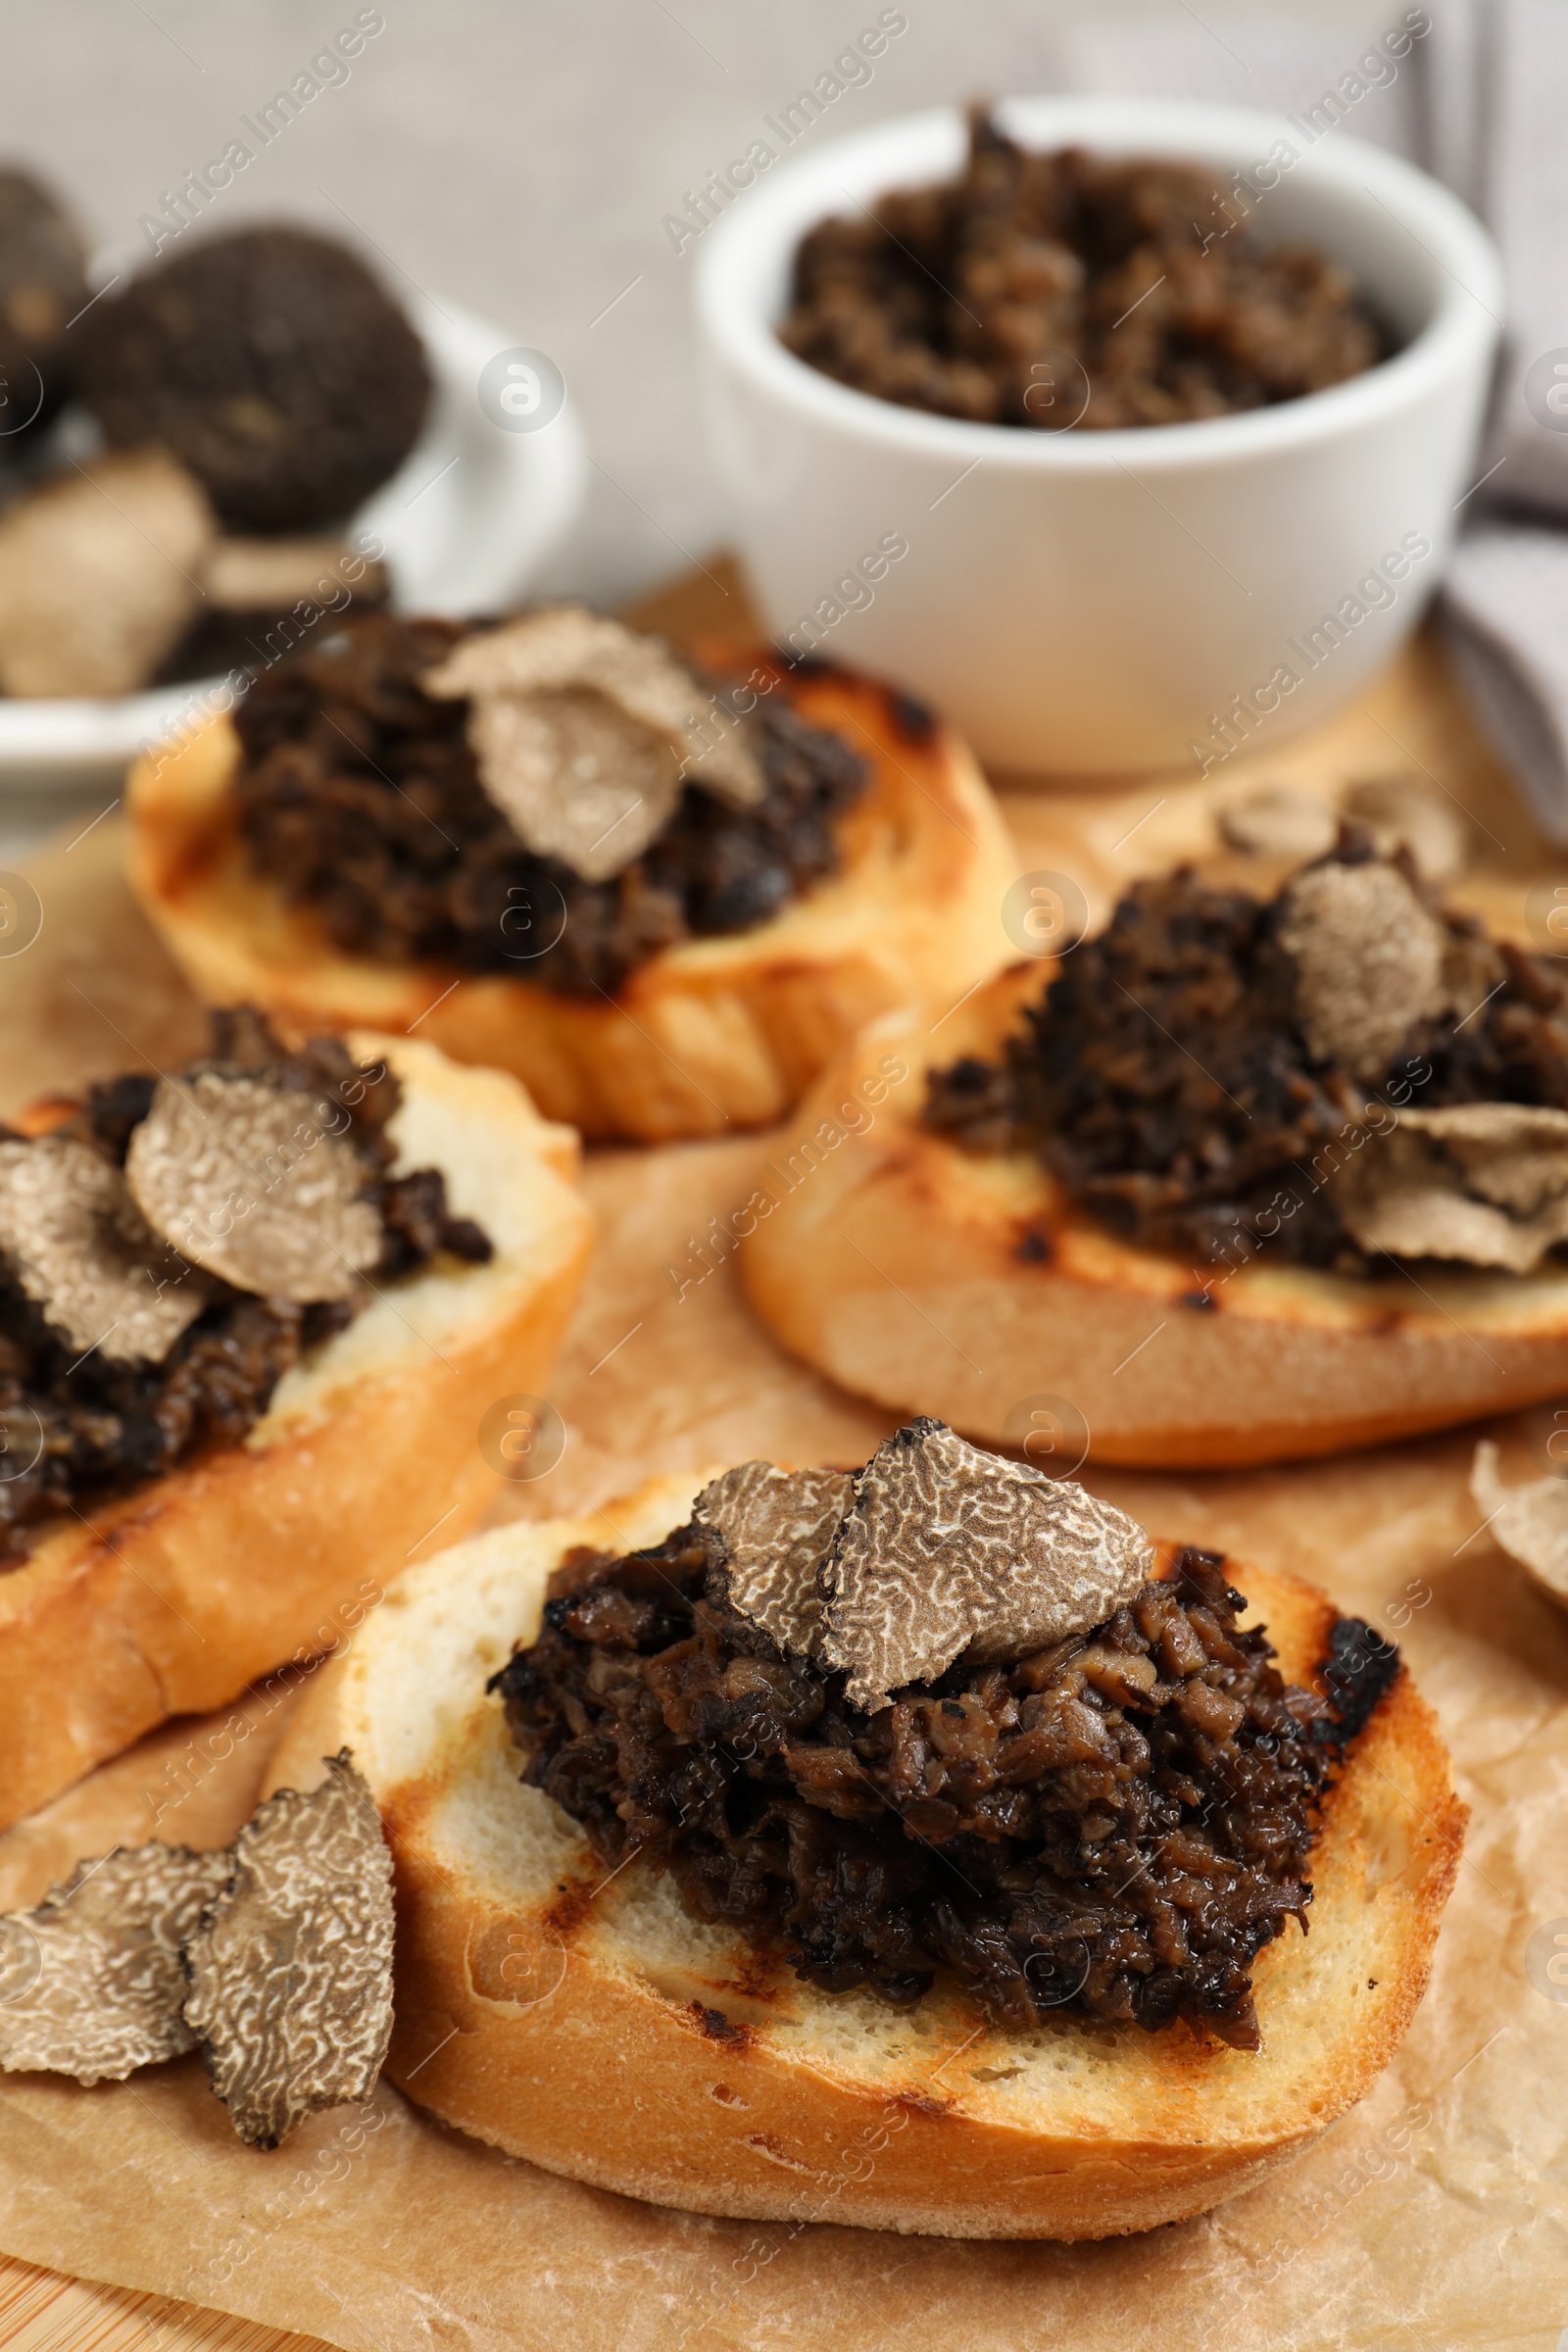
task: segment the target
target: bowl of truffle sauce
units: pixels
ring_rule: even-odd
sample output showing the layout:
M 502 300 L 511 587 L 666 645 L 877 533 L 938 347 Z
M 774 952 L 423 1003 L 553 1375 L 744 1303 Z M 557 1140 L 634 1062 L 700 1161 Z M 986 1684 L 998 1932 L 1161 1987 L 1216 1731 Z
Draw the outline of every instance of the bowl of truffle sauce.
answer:
M 1240 743 L 1282 738 L 1352 694 L 1396 649 L 1438 585 L 1475 457 L 1503 297 L 1496 251 L 1458 200 L 1401 160 L 1338 134 L 1315 143 L 1287 119 L 1178 102 L 1062 97 L 904 118 L 773 168 L 703 234 L 696 288 L 705 406 L 739 548 L 769 629 L 785 649 L 918 680 L 996 767 L 1036 772 L 1110 773 L 1192 761 L 1200 770 Z

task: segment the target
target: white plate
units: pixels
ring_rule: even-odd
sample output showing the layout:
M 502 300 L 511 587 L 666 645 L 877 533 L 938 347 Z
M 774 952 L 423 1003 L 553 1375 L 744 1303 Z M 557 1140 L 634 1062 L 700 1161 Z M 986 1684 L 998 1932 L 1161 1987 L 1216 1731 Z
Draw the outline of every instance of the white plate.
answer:
M 400 470 L 353 516 L 347 535 L 371 530 L 384 542 L 399 610 L 460 615 L 501 612 L 525 593 L 577 515 L 587 486 L 586 439 L 569 400 L 549 424 L 531 432 L 500 429 L 480 410 L 476 388 L 482 368 L 497 353 L 517 347 L 504 331 L 466 312 L 420 298 L 408 307 L 429 357 L 435 392 L 427 428 Z M 94 699 L 0 700 L 0 785 L 77 787 L 118 771 L 149 743 L 176 730 L 213 681 L 190 680 L 129 696 Z

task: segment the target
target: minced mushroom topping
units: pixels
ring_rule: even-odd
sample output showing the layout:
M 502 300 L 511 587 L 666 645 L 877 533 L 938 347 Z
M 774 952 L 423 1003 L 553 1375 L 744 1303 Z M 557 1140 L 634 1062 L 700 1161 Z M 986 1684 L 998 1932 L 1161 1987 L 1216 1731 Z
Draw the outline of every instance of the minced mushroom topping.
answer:
M 790 683 L 771 667 L 700 687 L 683 669 L 657 709 L 616 670 L 598 670 L 598 685 L 504 690 L 514 627 L 476 637 L 457 622 L 370 613 L 317 634 L 257 680 L 234 719 L 242 754 L 231 804 L 247 857 L 292 906 L 311 909 L 335 946 L 352 955 L 508 974 L 598 1002 L 662 952 L 693 937 L 731 935 L 764 923 L 840 863 L 837 820 L 862 795 L 872 767 L 840 733 L 808 724 L 793 704 Z M 484 708 L 492 710 L 499 759 L 514 736 L 524 751 L 516 804 L 482 771 L 471 731 Z M 893 737 L 930 734 L 929 713 L 890 692 L 885 705 Z M 452 682 L 494 662 L 502 675 L 495 692 L 467 700 Z M 672 755 L 668 725 L 698 696 L 703 723 Z M 662 804 L 667 816 L 634 856 L 637 835 Z M 642 640 L 604 621 L 614 642 Z M 629 787 L 622 753 L 639 771 Z
M 780 341 L 809 366 L 862 392 L 920 411 L 1017 429 L 1090 431 L 1162 426 L 1256 409 L 1345 381 L 1376 364 L 1387 340 L 1348 272 L 1319 248 L 1262 240 L 1208 162 L 1021 147 L 984 106 L 970 109 L 968 155 L 955 176 L 935 184 L 877 191 L 868 203 L 839 183 L 852 208 L 807 229 L 795 254 Z
M 1441 905 L 1405 856 L 1379 859 L 1365 831 L 1347 824 L 1330 858 L 1296 875 L 1272 901 L 1203 883 L 1190 867 L 1138 885 L 1117 905 L 1107 928 L 1066 956 L 994 1061 L 970 1055 L 930 1075 L 925 1122 L 971 1152 L 1032 1151 L 1083 1209 L 1128 1239 L 1192 1264 L 1196 1302 L 1213 1303 L 1209 1267 L 1239 1268 L 1260 1253 L 1364 1275 L 1380 1257 L 1450 1259 L 1525 1272 L 1564 1240 L 1554 1137 L 1568 1105 L 1568 998 L 1561 964 L 1488 936 L 1477 919 Z
M 395 1176 L 388 1127 L 402 1095 L 387 1067 L 362 1068 L 335 1039 L 288 1051 L 255 1012 L 215 1014 L 212 1059 L 163 1080 L 140 1072 L 97 1083 L 42 1136 L 0 1132 L 0 1568 L 15 1564 L 59 1514 L 85 1510 L 215 1445 L 237 1445 L 265 1412 L 278 1379 L 306 1351 L 345 1327 L 379 1285 L 414 1272 L 440 1252 L 474 1263 L 490 1257 L 491 1242 L 474 1223 L 449 1214 L 443 1174 L 432 1167 Z M 139 1182 L 140 1205 L 126 1180 L 127 1157 Z
M 1310 1904 L 1309 1860 L 1324 1785 L 1398 1667 L 1394 1648 L 1353 1620 L 1340 1620 L 1315 1690 L 1286 1688 L 1262 1629 L 1244 1629 L 1218 1555 L 1188 1549 L 1167 1556 L 1168 1573 L 1138 1579 L 1102 1620 L 1042 1646 L 982 1663 L 972 1653 L 868 1710 L 854 1703 L 846 1671 L 781 1646 L 726 1595 L 721 1539 L 697 1521 L 642 1553 L 573 1557 L 553 1577 L 540 1635 L 492 1679 L 526 1763 L 523 1777 L 576 1819 L 612 1868 L 636 1855 L 671 1875 L 696 1917 L 737 1929 L 828 1991 L 866 1986 L 898 2004 L 915 2001 L 948 1970 L 999 2024 L 1025 2028 L 1054 2008 L 1159 2029 L 1180 2017 L 1241 2049 L 1259 2046 L 1250 1970 L 1258 1951 Z

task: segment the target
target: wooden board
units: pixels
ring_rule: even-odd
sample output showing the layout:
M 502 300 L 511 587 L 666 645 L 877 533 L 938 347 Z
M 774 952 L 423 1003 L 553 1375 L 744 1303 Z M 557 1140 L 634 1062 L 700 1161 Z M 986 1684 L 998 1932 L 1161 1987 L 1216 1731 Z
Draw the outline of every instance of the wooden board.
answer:
M 0 2256 L 0 2343 L 11 2352 L 329 2352 L 318 2339 L 280 2331 L 256 2323 L 151 2295 L 71 2278 Z

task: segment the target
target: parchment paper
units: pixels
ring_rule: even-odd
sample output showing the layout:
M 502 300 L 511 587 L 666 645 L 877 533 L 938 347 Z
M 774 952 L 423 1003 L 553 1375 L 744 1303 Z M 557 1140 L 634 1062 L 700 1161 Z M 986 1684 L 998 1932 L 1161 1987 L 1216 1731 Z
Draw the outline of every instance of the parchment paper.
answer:
M 1466 1492 L 1474 1431 L 1328 1464 L 1186 1478 L 1084 1474 L 1152 1528 L 1301 1572 L 1398 1640 L 1442 1718 L 1473 1825 L 1429 1991 L 1406 2045 L 1372 2095 L 1294 2167 L 1204 2220 L 1101 2245 L 951 2243 L 834 2227 L 727 2224 L 662 2211 L 557 2180 L 444 2130 L 384 2084 L 369 2107 L 317 2117 L 280 2151 L 259 2154 L 237 2143 L 194 2058 L 89 2090 L 47 2077 L 0 2082 L 0 2248 L 27 2260 L 316 2334 L 351 2352 L 452 2345 L 667 2351 L 809 2342 L 829 2352 L 864 2352 L 906 2341 L 1008 2352 L 1019 2346 L 1223 2348 L 1556 2346 L 1568 2319 L 1568 1990 L 1545 1974 L 1555 1926 L 1568 1937 L 1568 1621 L 1491 1542 Z M 600 1253 L 551 1392 L 568 1429 L 565 1454 L 545 1479 L 498 1491 L 497 1513 L 546 1513 L 601 1504 L 651 1469 L 747 1455 L 860 1459 L 890 1423 L 788 1361 L 746 1314 L 727 1263 L 676 1296 L 692 1241 L 746 1195 L 766 1138 L 594 1156 L 587 1180 L 604 1227 Z M 113 821 L 36 873 L 47 923 L 36 947 L 0 973 L 0 1106 L 40 1087 L 189 1050 L 194 1010 L 123 896 Z M 77 1854 L 155 1835 L 216 1845 L 243 1819 L 287 1708 L 257 1705 L 254 1736 L 222 1766 L 206 1762 L 201 1724 L 173 1725 L 0 1839 L 0 1905 L 35 1899 Z M 1250 771 L 1319 783 L 1420 767 L 1478 808 L 1495 846 L 1464 894 L 1520 928 L 1523 890 L 1545 869 L 1420 654 L 1336 729 Z M 1118 882 L 1206 842 L 1214 791 L 1174 780 L 1010 804 L 1026 863 L 1074 871 L 1100 905 Z M 1501 1425 L 1505 1479 L 1544 1474 L 1568 1447 L 1550 1405 Z

